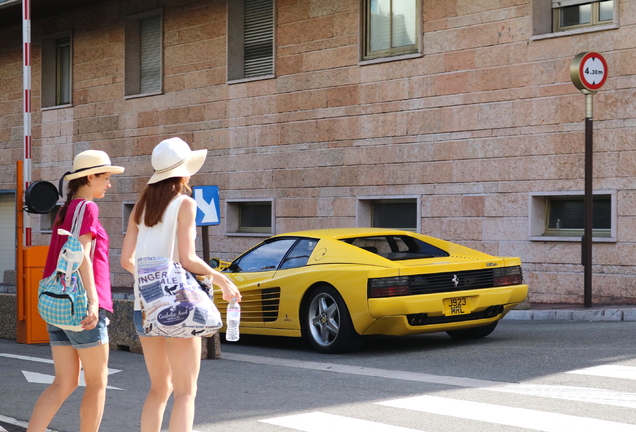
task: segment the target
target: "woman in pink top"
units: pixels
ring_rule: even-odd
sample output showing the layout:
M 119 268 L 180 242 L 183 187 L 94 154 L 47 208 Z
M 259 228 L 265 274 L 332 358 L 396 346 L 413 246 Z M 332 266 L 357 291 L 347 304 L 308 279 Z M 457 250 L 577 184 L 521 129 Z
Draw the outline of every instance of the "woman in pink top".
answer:
M 81 367 L 83 368 L 86 386 L 80 410 L 80 432 L 98 431 L 103 415 L 108 372 L 107 367 L 109 352 L 106 310 L 113 311 L 108 255 L 109 239 L 98 218 L 99 208 L 92 200 L 103 198 L 110 187 L 110 174 L 123 172 L 125 168 L 111 165 L 108 155 L 104 151 L 88 150 L 77 155 L 74 160 L 74 172 L 67 172 L 60 181 L 69 180 L 66 201 L 59 212 L 52 229 L 52 236 L 43 275 L 48 278 L 55 270 L 59 254 L 68 237 L 56 234 L 59 227 L 71 231 L 73 215 L 79 203 L 85 200 L 87 204 L 81 226 L 79 239 L 84 249 L 84 258 L 79 270 L 88 298 L 88 308 L 82 324 L 83 331 L 66 330 L 47 324 L 55 369 L 55 380 L 42 394 L 35 405 L 27 431 L 32 432 L 45 431 L 62 404 L 78 386 Z

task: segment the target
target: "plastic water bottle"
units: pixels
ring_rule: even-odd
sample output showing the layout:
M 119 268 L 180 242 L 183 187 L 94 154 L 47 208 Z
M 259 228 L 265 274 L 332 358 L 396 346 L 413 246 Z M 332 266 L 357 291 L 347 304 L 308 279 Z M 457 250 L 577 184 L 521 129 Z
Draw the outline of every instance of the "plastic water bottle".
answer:
M 239 302 L 234 297 L 228 305 L 227 310 L 226 321 L 226 340 L 234 342 L 239 340 L 239 329 L 240 317 L 241 311 Z

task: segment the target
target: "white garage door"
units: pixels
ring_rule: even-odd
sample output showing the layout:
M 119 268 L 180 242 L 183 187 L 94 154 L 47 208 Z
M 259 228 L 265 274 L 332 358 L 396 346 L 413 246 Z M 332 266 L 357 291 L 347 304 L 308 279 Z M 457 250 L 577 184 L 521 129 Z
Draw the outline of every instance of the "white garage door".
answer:
M 0 283 L 3 281 L 3 275 L 5 270 L 15 270 L 15 265 L 16 243 L 15 237 L 16 233 L 15 208 L 15 196 L 13 193 L 7 194 L 0 194 Z

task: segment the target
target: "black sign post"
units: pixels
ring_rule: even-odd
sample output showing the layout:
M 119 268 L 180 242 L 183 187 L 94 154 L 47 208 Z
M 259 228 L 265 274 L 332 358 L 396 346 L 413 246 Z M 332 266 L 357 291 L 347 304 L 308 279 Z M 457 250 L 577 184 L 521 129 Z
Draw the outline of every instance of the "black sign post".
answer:
M 584 197 L 584 234 L 582 238 L 582 264 L 584 268 L 584 307 L 588 308 L 592 306 L 592 253 L 593 231 L 593 95 L 600 89 L 607 79 L 608 71 L 606 60 L 600 54 L 592 52 L 583 52 L 574 57 L 570 67 L 570 76 L 573 83 L 585 96 L 585 175 L 584 184 L 585 188 Z

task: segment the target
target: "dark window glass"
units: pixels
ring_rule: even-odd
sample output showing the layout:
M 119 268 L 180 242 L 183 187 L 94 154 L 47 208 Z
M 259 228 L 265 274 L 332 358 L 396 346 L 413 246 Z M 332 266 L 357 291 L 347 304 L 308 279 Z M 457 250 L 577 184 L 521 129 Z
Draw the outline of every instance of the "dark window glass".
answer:
M 551 199 L 549 205 L 548 229 L 584 229 L 584 201 L 582 197 L 575 198 L 561 199 Z M 593 199 L 593 229 L 611 229 L 611 197 L 607 196 L 595 196 Z
M 230 266 L 229 270 L 235 272 L 255 272 L 276 270 L 289 249 L 296 241 L 296 239 L 280 239 L 264 243 L 247 253 L 238 259 Z
M 392 260 L 398 260 L 419 259 L 441 257 L 448 257 L 449 253 L 435 246 L 414 237 L 408 236 L 378 236 L 362 237 L 342 240 L 360 248 L 377 254 L 385 258 Z
M 56 104 L 59 105 L 70 104 L 71 100 L 71 85 L 70 81 L 71 65 L 71 53 L 70 38 L 56 40 Z
M 581 5 L 569 6 L 561 8 L 561 27 L 573 26 L 583 24 L 587 24 L 591 23 L 591 4 Z
M 271 227 L 271 202 L 267 202 L 263 203 L 240 203 L 239 218 L 240 222 L 239 227 L 240 230 L 246 230 L 257 228 L 266 228 L 268 231 Z
M 317 241 L 313 239 L 301 239 L 291 250 L 287 255 L 279 268 L 283 269 L 294 268 L 300 267 L 306 265 L 309 258 L 311 254 L 317 243 Z
M 417 228 L 417 200 L 403 200 L 401 201 L 379 201 L 373 203 L 373 216 L 372 227 L 383 228 L 407 229 L 412 230 Z

